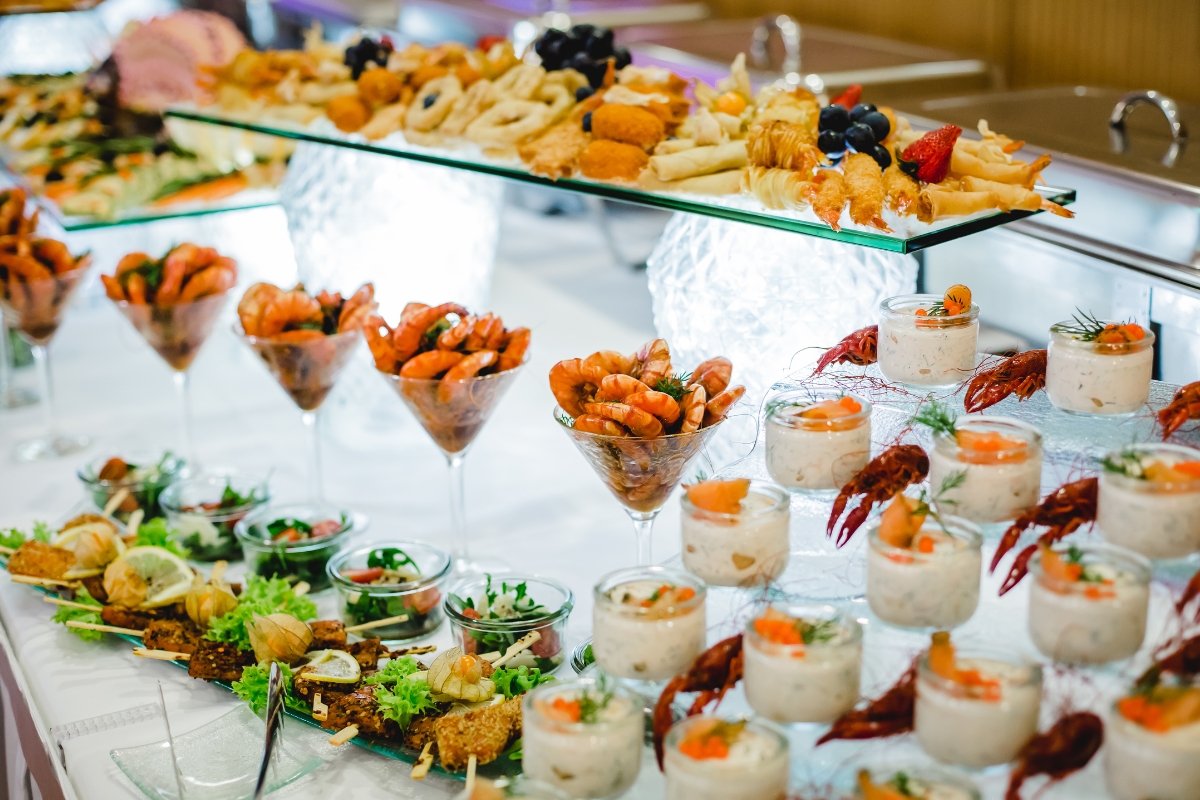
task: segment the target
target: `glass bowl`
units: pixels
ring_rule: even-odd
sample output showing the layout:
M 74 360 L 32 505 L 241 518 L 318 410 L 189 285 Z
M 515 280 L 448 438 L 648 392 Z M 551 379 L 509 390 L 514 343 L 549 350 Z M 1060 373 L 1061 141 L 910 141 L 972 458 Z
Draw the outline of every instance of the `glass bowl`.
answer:
M 572 592 L 566 586 L 546 578 L 518 573 L 502 573 L 470 578 L 458 583 L 444 603 L 455 642 L 466 653 L 504 652 L 510 646 L 530 632 L 538 631 L 542 637 L 528 649 L 514 658 L 508 665 L 536 667 L 546 672 L 556 669 L 565 660 L 564 637 L 566 624 L 574 605 Z M 491 609 L 480 619 L 482 600 L 490 594 L 500 601 L 498 607 L 493 600 L 492 609 L 500 608 L 503 614 L 507 603 L 500 596 L 510 596 L 532 599 L 540 608 L 519 618 L 493 618 Z
M 97 508 L 104 509 L 110 500 L 123 490 L 127 490 L 130 494 L 113 512 L 114 516 L 124 523 L 135 509 L 143 509 L 145 521 L 165 515 L 160 505 L 160 496 L 165 489 L 185 474 L 186 462 L 169 451 L 158 453 L 147 451 L 130 451 L 116 456 L 98 458 L 86 464 L 78 470 L 77 475 Z M 127 475 L 118 479 L 101 479 L 102 469 L 113 457 L 120 458 L 128 467 Z
M 371 546 L 340 553 L 327 564 L 327 580 L 338 590 L 340 618 L 350 626 L 407 614 L 409 620 L 369 629 L 369 635 L 391 640 L 412 640 L 430 635 L 440 626 L 445 616 L 442 601 L 452 568 L 450 556 L 440 549 L 417 542 L 399 541 L 377 543 Z M 352 579 L 353 572 L 388 566 L 389 555 L 393 565 L 414 570 L 421 576 L 406 582 L 383 584 L 360 583 Z
M 180 544 L 188 548 L 192 559 L 204 562 L 241 560 L 242 552 L 234 531 L 238 522 L 270 501 L 270 491 L 266 479 L 234 472 L 205 474 L 175 482 L 163 492 L 159 501 L 167 516 L 169 524 Z
M 298 504 L 282 506 L 266 505 L 247 515 L 235 525 L 235 534 L 242 548 L 248 571 L 265 578 L 280 577 L 292 585 L 306 581 L 314 592 L 328 588 L 331 584 L 327 572 L 327 565 L 352 532 L 359 533 L 366 529 L 365 518 L 355 516 L 352 512 L 327 505 Z

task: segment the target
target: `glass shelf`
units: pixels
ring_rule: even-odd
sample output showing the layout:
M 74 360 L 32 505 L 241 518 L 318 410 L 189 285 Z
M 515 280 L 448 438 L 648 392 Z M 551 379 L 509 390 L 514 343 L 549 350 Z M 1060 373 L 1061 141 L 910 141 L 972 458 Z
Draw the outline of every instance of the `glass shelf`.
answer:
M 31 195 L 42 209 L 67 231 L 77 231 L 135 225 L 162 220 L 202 216 L 219 213 L 278 205 L 279 197 L 277 189 L 248 189 L 230 197 L 216 202 L 193 202 L 159 208 L 147 206 L 130 209 L 111 218 L 76 216 L 64 216 L 55 204 L 36 194 Z
M 405 143 L 395 134 L 384 140 L 369 142 L 364 137 L 339 133 L 326 119 L 309 126 L 291 125 L 278 121 L 248 121 L 214 111 L 177 107 L 166 111 L 165 116 L 313 143 L 324 144 L 485 174 L 552 188 L 557 188 L 640 205 L 730 220 L 899 253 L 909 253 L 1018 220 L 1039 212 L 1014 211 L 1009 213 L 993 212 L 923 224 L 908 216 L 899 220 L 910 229 L 887 234 L 852 225 L 836 232 L 816 219 L 809 209 L 799 212 L 765 210 L 754 198 L 743 196 L 719 197 L 648 191 L 581 178 L 553 180 L 529 173 L 517 160 L 499 161 L 486 158 L 475 149 L 436 149 Z M 1038 191 L 1054 202 L 1065 205 L 1075 201 L 1075 190 L 1040 186 Z

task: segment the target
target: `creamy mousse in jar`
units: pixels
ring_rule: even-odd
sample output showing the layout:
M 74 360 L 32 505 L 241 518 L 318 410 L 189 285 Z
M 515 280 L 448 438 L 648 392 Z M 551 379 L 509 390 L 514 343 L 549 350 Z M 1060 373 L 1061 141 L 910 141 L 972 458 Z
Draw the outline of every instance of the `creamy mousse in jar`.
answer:
M 976 527 L 967 521 L 943 515 L 937 518 L 927 516 L 928 510 L 923 502 L 899 495 L 885 509 L 878 523 L 869 533 L 866 584 L 866 598 L 872 611 L 884 622 L 898 627 L 920 629 L 948 629 L 965 623 L 974 613 L 979 603 L 982 563 L 982 537 Z
M 918 666 L 914 726 L 919 744 L 926 753 L 940 762 L 976 769 L 1008 763 L 1014 760 L 1021 749 L 1037 732 L 1042 690 L 1042 672 L 1039 666 L 1015 655 L 969 650 L 957 652 L 947 632 L 933 634 L 933 644 Z
M 1103 664 L 1128 658 L 1140 649 L 1146 632 L 1150 593 L 1151 564 L 1144 558 L 1124 549 L 1102 544 L 1073 545 L 1059 549 L 1043 548 L 1031 559 L 1029 570 L 1034 579 L 1030 591 L 1028 618 L 1029 633 L 1039 651 L 1058 662 L 1073 664 Z
M 1084 415 L 1129 415 L 1140 409 L 1148 400 L 1152 373 L 1154 334 L 1133 323 L 1101 322 L 1087 315 L 1059 323 L 1051 327 L 1047 354 L 1046 391 L 1052 405 L 1065 412 Z
M 931 388 L 955 386 L 970 378 L 976 366 L 979 323 L 979 307 L 971 303 L 969 290 L 962 286 L 955 286 L 943 298 L 926 294 L 901 295 L 882 302 L 878 341 L 878 367 L 888 381 L 920 388 Z M 949 302 L 950 297 L 957 289 L 960 303 Z
M 1008 418 L 984 416 L 971 416 L 954 419 L 952 430 L 936 431 L 930 459 L 930 484 L 937 493 L 937 503 L 948 507 L 955 516 L 980 524 L 1012 520 L 1037 505 L 1039 500 L 1043 457 L 1041 436 L 1035 427 Z
M 1200 552 L 1200 450 L 1178 445 L 1149 443 L 1135 445 L 1105 455 L 1099 479 L 1097 525 L 1104 540 L 1154 559 L 1176 559 Z
M 1200 686 L 1159 686 L 1147 692 L 1140 692 L 1119 700 L 1105 725 L 1104 747 L 1105 755 L 1104 766 L 1108 791 L 1115 800 L 1197 800 L 1200 796 Z
M 546 684 L 526 694 L 522 702 L 523 728 L 522 764 L 525 775 L 561 788 L 572 798 L 613 798 L 624 794 L 635 782 L 641 767 L 645 725 L 642 700 L 609 680 L 584 679 Z
M 788 563 L 789 551 L 790 495 L 779 487 L 766 482 L 734 479 L 701 481 L 688 487 L 681 498 L 682 510 L 681 520 L 682 560 L 684 567 L 709 585 L 718 586 L 752 585 L 769 581 L 782 574 Z
M 790 765 L 787 739 L 767 724 L 751 720 L 728 721 L 707 715 L 689 717 L 672 727 L 665 740 L 664 767 L 667 800 L 783 800 L 787 795 Z
M 916 800 L 980 800 L 979 790 L 965 777 L 926 766 L 898 768 L 893 767 L 886 769 L 859 769 L 856 780 L 859 796 L 865 800 L 897 800 L 912 798 Z
M 594 588 L 593 631 L 592 649 L 596 662 L 604 673 L 621 678 L 643 681 L 665 681 L 686 670 L 706 648 L 705 584 L 690 573 L 680 570 L 654 566 L 622 569 L 606 575 Z
M 828 723 L 852 709 L 860 696 L 860 678 L 862 659 L 862 628 L 856 620 L 830 606 L 770 607 L 746 627 L 743 640 L 744 688 L 747 700 L 756 713 L 776 723 Z
M 765 428 L 767 469 L 772 479 L 788 489 L 807 491 L 831 491 L 840 489 L 869 463 L 871 446 L 871 404 L 860 396 L 825 390 L 786 392 L 773 398 L 767 405 Z

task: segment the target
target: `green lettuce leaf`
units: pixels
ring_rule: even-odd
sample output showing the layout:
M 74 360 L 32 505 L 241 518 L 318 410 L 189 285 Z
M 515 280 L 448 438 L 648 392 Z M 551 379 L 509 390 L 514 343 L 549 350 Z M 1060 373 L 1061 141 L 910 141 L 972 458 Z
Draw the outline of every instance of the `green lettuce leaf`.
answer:
M 523 694 L 542 684 L 555 680 L 552 676 L 542 674 L 541 669 L 522 666 L 514 668 L 500 668 L 493 673 L 491 678 L 495 683 L 498 691 L 509 699 Z
M 95 624 L 104 624 L 99 612 L 102 606 L 99 602 L 92 598 L 86 588 L 81 587 L 75 591 L 75 602 L 95 607 L 96 611 L 87 611 L 65 606 L 58 606 L 52 620 L 64 625 L 70 620 Z M 86 641 L 98 641 L 104 639 L 104 633 L 100 631 L 70 627 L 68 630 Z
M 189 554 L 188 550 L 180 545 L 174 537 L 174 533 L 167 526 L 167 521 L 163 518 L 159 517 L 139 525 L 133 546 L 156 546 L 167 550 L 183 558 L 187 558 Z
M 247 702 L 256 714 L 262 714 L 266 707 L 268 697 L 269 675 L 269 662 L 262 662 L 255 665 L 248 666 L 243 669 L 241 680 L 230 685 L 237 696 Z M 305 702 L 294 695 L 293 684 L 293 672 L 286 664 L 278 663 L 283 675 L 284 701 L 287 708 L 306 715 L 312 713 Z
M 430 688 L 424 679 L 407 677 L 396 681 L 389 686 L 382 684 L 377 684 L 375 696 L 384 717 L 395 721 L 402 730 L 406 730 L 413 718 L 428 711 L 437 710 L 430 696 Z

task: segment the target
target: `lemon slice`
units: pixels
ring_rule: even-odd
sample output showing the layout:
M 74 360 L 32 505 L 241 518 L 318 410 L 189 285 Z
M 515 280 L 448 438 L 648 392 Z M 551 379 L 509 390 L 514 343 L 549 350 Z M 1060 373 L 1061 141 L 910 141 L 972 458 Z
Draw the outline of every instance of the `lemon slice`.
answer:
M 360 666 L 355 657 L 346 651 L 329 649 L 310 652 L 306 661 L 298 665 L 312 668 L 304 673 L 304 679 L 341 684 L 350 684 L 357 683 L 361 677 L 361 671 Z
M 182 601 L 187 594 L 193 581 L 193 571 L 183 559 L 163 548 L 152 546 L 142 546 L 128 549 L 118 560 L 128 562 L 140 578 L 148 584 L 146 599 L 139 605 L 143 608 L 159 607 Z

